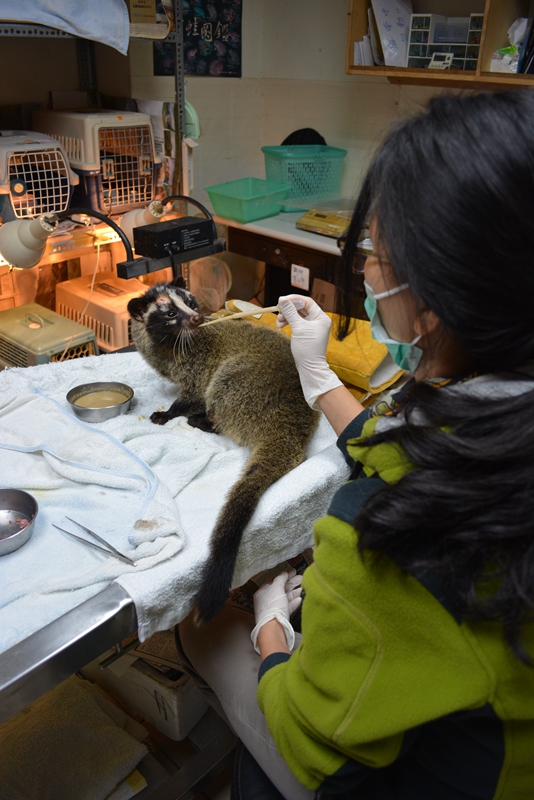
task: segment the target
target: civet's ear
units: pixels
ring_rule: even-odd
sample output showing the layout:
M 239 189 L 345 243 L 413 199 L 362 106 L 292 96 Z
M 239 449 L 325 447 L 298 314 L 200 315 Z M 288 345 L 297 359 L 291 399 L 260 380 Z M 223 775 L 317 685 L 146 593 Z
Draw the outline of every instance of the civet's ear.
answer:
M 143 312 L 145 309 L 146 303 L 143 297 L 137 297 L 130 300 L 127 305 L 127 310 L 131 317 L 141 322 L 143 318 Z
M 182 275 L 179 275 L 181 276 L 177 276 L 172 282 L 172 285 L 178 288 L 186 289 L 186 284 L 184 279 Z

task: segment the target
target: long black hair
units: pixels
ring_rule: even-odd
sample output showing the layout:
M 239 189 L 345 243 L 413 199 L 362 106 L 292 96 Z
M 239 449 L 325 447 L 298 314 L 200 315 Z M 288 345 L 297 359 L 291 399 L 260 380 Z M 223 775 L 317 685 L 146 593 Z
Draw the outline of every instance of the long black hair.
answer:
M 469 394 L 438 389 L 425 382 L 414 382 L 398 410 L 404 422 L 368 439 L 369 446 L 382 442 L 398 442 L 418 469 L 371 497 L 354 522 L 360 533 L 360 550 L 389 555 L 406 571 L 431 570 L 440 574 L 450 599 L 467 619 L 499 621 L 515 655 L 526 663 L 533 663 L 521 642 L 521 625 L 534 619 L 534 391 L 518 382 L 527 380 L 525 364 L 534 358 L 534 93 L 526 90 L 470 95 L 443 95 L 432 99 L 423 113 L 398 125 L 386 137 L 367 172 L 346 239 L 337 284 L 337 310 L 341 318 L 338 336 L 342 339 L 350 329 L 351 302 L 361 277 L 355 273 L 358 239 L 371 216 L 375 220 L 379 239 L 399 284 L 407 282 L 416 301 L 430 307 L 478 373 L 506 373 L 519 390 L 515 397 L 484 399 Z

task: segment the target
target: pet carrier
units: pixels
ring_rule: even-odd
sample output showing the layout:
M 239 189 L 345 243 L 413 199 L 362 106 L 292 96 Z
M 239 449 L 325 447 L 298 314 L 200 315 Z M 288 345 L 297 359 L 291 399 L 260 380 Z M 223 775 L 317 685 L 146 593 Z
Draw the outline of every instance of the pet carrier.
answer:
M 78 183 L 79 177 L 69 167 L 68 160 L 62 146 L 53 138 L 47 135 L 28 131 L 18 131 L 2 130 L 0 134 L 0 215 L 4 223 L 15 219 L 36 217 L 42 214 L 64 211 L 68 206 L 73 186 Z
M 145 207 L 156 197 L 157 173 L 162 162 L 156 158 L 150 115 L 137 112 L 126 112 L 98 109 L 78 111 L 68 110 L 40 110 L 33 113 L 32 122 L 35 129 L 44 132 L 58 140 L 64 147 L 71 167 L 80 177 L 80 183 L 73 193 L 72 206 L 91 208 L 104 214 L 121 214 L 134 209 Z
M 83 325 L 79 325 L 36 303 L 29 303 L 0 312 L 0 367 L 23 367 L 100 354 L 94 332 Z
M 146 292 L 147 286 L 137 279 L 124 280 L 109 272 L 102 272 L 97 274 L 90 302 L 85 309 L 90 293 L 92 276 L 85 276 L 58 283 L 56 287 L 56 312 L 71 320 L 78 321 L 82 312 L 86 309 L 80 321 L 94 332 L 99 348 L 106 351 L 112 351 L 133 343 L 130 328 L 130 319 L 127 309 L 129 300 Z

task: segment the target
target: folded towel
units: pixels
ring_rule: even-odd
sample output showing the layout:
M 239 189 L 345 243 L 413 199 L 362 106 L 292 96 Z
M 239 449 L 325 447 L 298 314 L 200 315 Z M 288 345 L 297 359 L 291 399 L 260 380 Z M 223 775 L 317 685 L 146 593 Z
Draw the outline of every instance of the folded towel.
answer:
M 128 11 L 124 0 L 91 0 L 91 2 L 80 2 L 80 0 L 3 0 L 0 14 L 3 21 L 39 24 L 53 28 L 84 38 L 101 42 L 114 48 L 124 55 L 127 55 L 130 31 Z
M 124 571 L 150 569 L 163 560 L 168 564 L 184 544 L 175 501 L 169 491 L 144 461 L 107 433 L 82 423 L 55 402 L 38 393 L 23 394 L 0 407 L 0 447 L 2 451 L 1 484 L 29 491 L 40 505 L 33 536 L 24 548 L 0 559 L 1 590 L 0 641 L 5 648 L 101 590 Z M 92 529 L 136 562 L 136 568 L 80 544 L 53 527 L 54 523 L 86 538 L 86 534 L 67 520 L 66 515 Z
M 104 800 L 149 751 L 140 740 L 149 734 L 146 730 L 107 700 L 95 686 L 85 680 L 72 676 L 0 726 L 0 782 L 3 800 Z
M 238 480 L 249 453 L 225 437 L 191 428 L 182 416 L 161 427 L 149 422 L 152 411 L 168 407 L 176 396 L 176 387 L 155 373 L 137 353 L 116 353 L 32 367 L 10 369 L 0 373 L 0 485 L 28 490 L 40 505 L 33 536 L 23 548 L 0 559 L 0 652 L 115 581 L 131 595 L 136 607 L 141 641 L 181 620 L 192 608 L 214 525 L 229 488 Z M 269 568 L 311 546 L 313 522 L 324 513 L 336 488 L 347 478 L 348 469 L 335 444 L 336 436 L 324 416 L 309 446 L 307 460 L 266 490 L 245 532 L 234 577 L 236 587 L 261 570 Z M 100 423 L 83 425 L 69 410 L 65 397 L 69 389 L 83 382 L 113 380 L 130 384 L 136 393 L 129 413 Z M 136 568 L 77 543 L 52 527 L 52 522 L 76 532 L 64 519 L 66 515 L 86 525 L 136 561 Z

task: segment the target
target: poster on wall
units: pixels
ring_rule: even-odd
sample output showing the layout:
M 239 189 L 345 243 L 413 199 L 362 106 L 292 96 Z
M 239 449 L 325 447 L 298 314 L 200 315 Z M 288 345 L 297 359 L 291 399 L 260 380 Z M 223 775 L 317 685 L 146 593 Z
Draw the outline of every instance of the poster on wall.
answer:
M 183 34 L 184 58 L 184 71 L 186 75 L 193 75 L 215 77 L 241 77 L 241 34 L 242 0 L 182 0 L 184 21 Z M 156 41 L 154 45 L 154 76 L 174 76 L 174 44 Z

